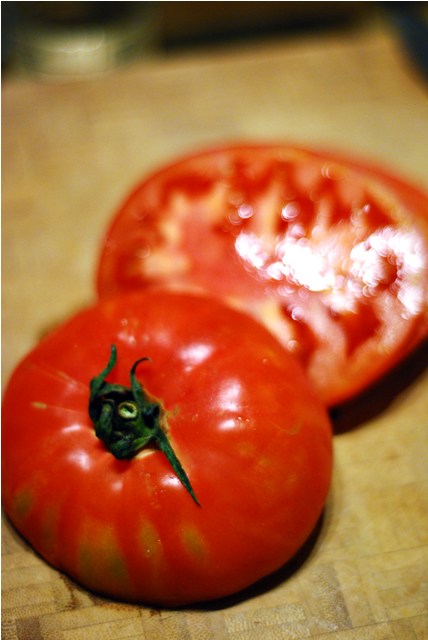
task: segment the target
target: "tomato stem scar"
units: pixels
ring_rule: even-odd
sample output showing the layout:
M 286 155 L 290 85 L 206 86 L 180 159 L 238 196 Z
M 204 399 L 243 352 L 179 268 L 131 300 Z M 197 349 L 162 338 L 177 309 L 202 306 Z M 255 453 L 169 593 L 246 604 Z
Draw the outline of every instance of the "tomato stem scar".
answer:
M 135 419 L 138 414 L 138 408 L 136 403 L 128 401 L 129 402 L 122 402 L 118 407 L 118 412 L 120 416 L 124 419 Z
M 167 435 L 161 425 L 161 407 L 159 403 L 149 399 L 136 377 L 136 370 L 141 362 L 150 361 L 147 357 L 141 358 L 134 363 L 130 371 L 130 387 L 107 382 L 106 379 L 116 364 L 117 358 L 116 346 L 112 344 L 110 357 L 106 367 L 90 381 L 89 415 L 95 427 L 95 434 L 105 445 L 108 450 L 119 460 L 131 459 L 148 444 L 155 444 L 166 456 L 178 477 L 197 505 L 200 506 L 188 477 L 173 449 Z

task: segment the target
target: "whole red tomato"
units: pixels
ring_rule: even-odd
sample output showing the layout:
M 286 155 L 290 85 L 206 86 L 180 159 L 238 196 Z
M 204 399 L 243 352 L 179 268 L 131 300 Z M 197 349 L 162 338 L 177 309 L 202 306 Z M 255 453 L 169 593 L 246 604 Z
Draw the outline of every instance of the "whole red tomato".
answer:
M 3 506 L 13 523 L 43 557 L 87 588 L 120 599 L 176 606 L 235 593 L 281 566 L 298 550 L 318 521 L 328 492 L 332 463 L 331 427 L 325 410 L 312 391 L 299 364 L 266 329 L 250 317 L 207 297 L 157 290 L 111 298 L 82 311 L 43 340 L 17 367 L 6 389 L 3 402 L 2 455 Z
M 218 148 L 179 160 L 145 179 L 124 202 L 105 238 L 97 276 L 99 296 L 154 284 L 171 283 L 204 289 L 238 303 L 266 324 L 287 348 L 300 359 L 325 405 L 332 406 L 348 399 L 370 385 L 404 357 L 427 335 L 428 267 L 428 199 L 425 193 L 382 170 L 357 161 L 285 146 L 273 145 Z

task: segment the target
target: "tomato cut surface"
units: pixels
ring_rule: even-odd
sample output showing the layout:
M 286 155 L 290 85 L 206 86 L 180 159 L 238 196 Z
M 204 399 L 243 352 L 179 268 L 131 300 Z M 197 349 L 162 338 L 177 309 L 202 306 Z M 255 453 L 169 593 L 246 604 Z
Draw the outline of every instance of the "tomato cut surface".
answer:
M 97 273 L 99 296 L 161 283 L 207 290 L 239 305 L 261 320 L 300 361 L 325 404 L 331 406 L 353 397 L 396 364 L 427 335 L 428 265 L 428 198 L 422 191 L 382 170 L 355 161 L 296 148 L 269 145 L 228 147 L 185 157 L 151 175 L 138 186 L 121 207 L 106 236 Z
M 155 290 L 113 297 L 82 311 L 48 336 L 18 365 L 5 391 L 2 409 L 2 487 L 4 508 L 14 524 L 42 556 L 89 589 L 115 598 L 172 606 L 225 596 L 242 589 L 285 564 L 308 538 L 322 511 L 330 484 L 332 461 L 331 429 L 326 410 L 313 391 L 300 365 L 262 325 L 249 316 L 204 296 Z M 180 463 L 189 486 L 165 453 L 165 438 Z M 145 423 L 134 441 L 131 437 L 143 416 Z

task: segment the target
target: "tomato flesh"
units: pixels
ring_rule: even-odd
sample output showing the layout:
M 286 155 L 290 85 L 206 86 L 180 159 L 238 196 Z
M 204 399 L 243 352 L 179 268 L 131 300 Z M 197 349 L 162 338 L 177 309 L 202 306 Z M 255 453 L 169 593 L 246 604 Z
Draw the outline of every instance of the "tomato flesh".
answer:
M 263 322 L 300 361 L 325 404 L 331 406 L 352 398 L 396 364 L 427 335 L 428 265 L 428 198 L 421 191 L 377 169 L 332 156 L 284 146 L 239 146 L 213 150 L 179 160 L 142 181 L 121 207 L 106 236 L 97 274 L 99 297 L 159 283 L 206 290 L 244 308 Z
M 244 588 L 283 565 L 304 543 L 320 517 L 329 489 L 332 464 L 331 428 L 327 413 L 307 381 L 301 366 L 262 325 L 246 315 L 205 296 L 154 290 L 108 299 L 76 315 L 44 340 L 18 365 L 5 391 L 2 409 L 2 487 L 4 508 L 15 526 L 44 558 L 87 588 L 118 599 L 173 606 L 225 596 Z M 138 366 L 137 375 L 142 388 L 161 403 L 167 435 L 188 476 L 201 506 L 197 505 L 175 473 L 163 452 L 150 444 L 130 460 L 117 460 L 97 437 L 88 414 L 89 382 L 104 368 L 112 343 L 117 346 L 118 362 L 107 378 L 110 383 L 128 385 L 131 366 L 141 357 L 151 358 Z

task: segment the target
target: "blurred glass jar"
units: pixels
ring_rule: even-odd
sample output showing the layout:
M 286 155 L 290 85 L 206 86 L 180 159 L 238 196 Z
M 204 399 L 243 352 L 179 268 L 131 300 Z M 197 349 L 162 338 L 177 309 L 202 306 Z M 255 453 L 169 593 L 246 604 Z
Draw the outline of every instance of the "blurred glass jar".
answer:
M 7 15 L 7 39 L 9 46 L 9 63 L 18 71 L 53 79 L 78 78 L 100 74 L 156 51 L 159 43 L 160 2 L 8 2 L 9 8 Z

